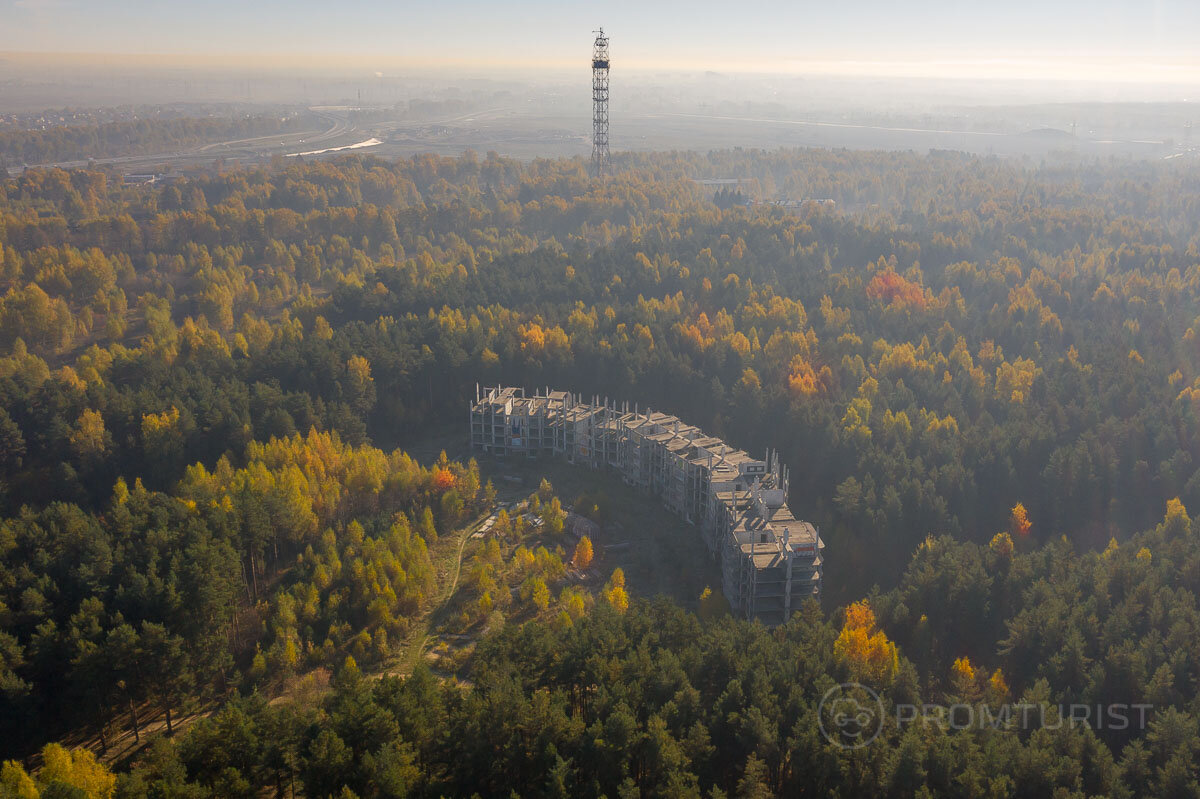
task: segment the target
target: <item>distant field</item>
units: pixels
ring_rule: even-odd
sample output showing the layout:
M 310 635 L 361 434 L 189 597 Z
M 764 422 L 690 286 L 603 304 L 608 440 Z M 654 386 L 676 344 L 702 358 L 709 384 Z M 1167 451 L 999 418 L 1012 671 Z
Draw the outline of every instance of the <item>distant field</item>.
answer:
M 64 125 L 35 130 L 8 130 L 0 132 L 0 161 L 14 165 L 33 164 L 150 154 L 226 140 L 300 131 L 313 124 L 307 114 L 283 118 L 276 116 L 258 116 L 238 118 L 194 118 L 120 121 L 91 125 Z
M 724 114 L 680 113 L 635 113 L 624 115 L 613 112 L 611 134 L 613 151 L 702 150 L 736 147 L 758 148 L 801 147 L 927 151 L 934 148 L 987 155 L 1040 157 L 1054 153 L 1089 158 L 1114 156 L 1156 159 L 1181 151 L 1179 147 L 1163 138 L 1133 138 L 1127 134 L 1110 131 L 1081 131 L 1075 136 L 1064 130 L 1051 129 L 1050 133 L 1030 127 L 1017 130 L 957 130 L 943 126 L 946 120 L 931 119 L 923 126 L 864 124 L 838 117 L 778 119 Z M 459 119 L 448 125 L 413 124 L 396 126 L 375 155 L 406 156 L 428 151 L 450 156 L 469 148 L 481 153 L 491 150 L 514 157 L 568 157 L 590 153 L 590 118 L 583 114 L 544 115 L 514 112 Z

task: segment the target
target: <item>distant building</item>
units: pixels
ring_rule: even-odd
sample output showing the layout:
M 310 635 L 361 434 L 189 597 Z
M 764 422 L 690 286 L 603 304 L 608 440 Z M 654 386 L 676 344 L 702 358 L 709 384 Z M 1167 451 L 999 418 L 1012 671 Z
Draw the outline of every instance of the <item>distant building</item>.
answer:
M 789 209 L 799 209 L 804 207 L 809 204 L 833 208 L 837 206 L 836 200 L 829 198 L 813 198 L 793 199 L 783 198 L 763 202 L 751 201 L 747 202 L 747 205 L 762 205 L 778 207 Z
M 627 483 L 657 495 L 669 509 L 700 528 L 707 547 L 721 565 L 723 592 L 737 614 L 772 625 L 783 623 L 806 597 L 820 597 L 823 543 L 815 525 L 795 518 L 787 506 L 788 475 L 772 451 L 760 461 L 670 414 L 592 399 L 588 404 L 569 392 L 548 390 L 527 397 L 522 387 L 497 387 L 479 391 L 470 413 L 472 447 L 500 456 L 561 455 L 571 462 L 616 470 Z

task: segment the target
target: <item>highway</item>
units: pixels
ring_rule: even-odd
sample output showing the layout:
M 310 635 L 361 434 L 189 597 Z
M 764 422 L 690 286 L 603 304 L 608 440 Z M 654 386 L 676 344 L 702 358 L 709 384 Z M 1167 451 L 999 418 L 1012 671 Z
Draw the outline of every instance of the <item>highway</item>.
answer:
M 157 167 L 164 164 L 201 163 L 222 158 L 240 157 L 261 158 L 276 154 L 282 154 L 298 145 L 312 145 L 333 142 L 356 132 L 357 128 L 350 122 L 347 114 L 337 109 L 322 107 L 309 109 L 313 115 L 329 123 L 329 127 L 323 130 L 271 135 L 211 143 L 187 149 L 152 154 L 94 158 L 29 165 L 25 168 L 50 168 L 75 169 L 96 166 Z M 9 175 L 18 175 L 23 171 L 22 167 L 9 168 Z

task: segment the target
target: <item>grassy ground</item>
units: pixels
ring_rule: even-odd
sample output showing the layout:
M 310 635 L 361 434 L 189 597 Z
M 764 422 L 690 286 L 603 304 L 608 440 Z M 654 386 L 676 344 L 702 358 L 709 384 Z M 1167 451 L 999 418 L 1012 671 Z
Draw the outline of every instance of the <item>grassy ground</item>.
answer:
M 496 458 L 476 453 L 482 477 L 492 479 L 502 500 L 517 499 L 535 491 L 543 478 L 549 480 L 564 504 L 571 504 L 581 494 L 598 496 L 606 517 L 594 542 L 596 555 L 592 568 L 606 577 L 618 566 L 624 570 L 630 595 L 648 597 L 666 595 L 693 609 L 704 587 L 719 589 L 720 575 L 704 544 L 699 530 L 665 509 L 657 498 L 630 487 L 612 472 L 573 465 L 554 457 L 531 459 L 520 457 Z M 519 483 L 506 478 L 518 478 Z
M 450 609 L 450 601 L 456 593 L 460 580 L 463 562 L 472 544 L 478 547 L 479 541 L 470 537 L 489 514 L 484 514 L 465 526 L 443 536 L 430 547 L 430 555 L 436 570 L 439 588 L 436 600 L 414 620 L 413 626 L 395 651 L 395 655 L 384 664 L 381 674 L 408 675 L 431 644 L 431 638 L 436 638 L 436 631 L 444 622 L 444 618 Z
M 498 458 L 469 450 L 461 427 L 448 425 L 430 430 L 420 441 L 406 442 L 405 451 L 425 463 L 434 460 L 443 449 L 454 460 L 478 459 L 482 480 L 492 479 L 500 503 L 521 501 L 537 490 L 543 478 L 549 480 L 556 495 L 568 506 L 584 493 L 601 506 L 604 518 L 599 533 L 593 537 L 596 556 L 587 574 L 573 573 L 570 582 L 584 586 L 595 596 L 617 566 L 625 572 L 627 589 L 633 597 L 668 596 L 693 610 L 706 586 L 719 591 L 720 575 L 697 530 L 665 509 L 657 498 L 629 487 L 613 473 L 570 464 L 556 457 L 529 459 L 521 457 Z M 473 596 L 464 599 L 461 576 L 472 556 L 484 546 L 485 539 L 471 537 L 486 517 L 481 517 L 460 529 L 444 535 L 429 549 L 440 581 L 438 594 L 381 670 L 385 674 L 408 674 L 422 658 L 439 673 L 454 674 L 472 648 L 484 625 L 477 623 L 464 631 L 458 617 Z M 564 558 L 570 558 L 575 540 L 567 536 L 557 540 L 526 540 L 532 550 L 538 543 L 565 549 Z M 532 614 L 515 608 L 508 610 L 508 623 L 519 623 Z
M 637 596 L 667 595 L 692 609 L 704 587 L 720 588 L 720 574 L 701 537 L 700 531 L 665 509 L 656 497 L 632 489 L 612 472 L 571 465 L 557 456 L 528 459 L 521 457 L 496 458 L 469 449 L 465 408 L 461 424 L 439 424 L 418 441 L 405 442 L 403 449 L 423 463 L 433 461 L 443 449 L 451 459 L 466 460 L 474 456 L 479 463 L 482 479 L 492 478 L 501 502 L 523 498 L 535 490 L 545 477 L 565 504 L 571 504 L 580 493 L 601 494 L 607 497 L 607 519 L 597 540 L 595 568 L 606 576 L 619 565 L 626 573 L 628 591 Z M 504 478 L 519 478 L 519 483 Z

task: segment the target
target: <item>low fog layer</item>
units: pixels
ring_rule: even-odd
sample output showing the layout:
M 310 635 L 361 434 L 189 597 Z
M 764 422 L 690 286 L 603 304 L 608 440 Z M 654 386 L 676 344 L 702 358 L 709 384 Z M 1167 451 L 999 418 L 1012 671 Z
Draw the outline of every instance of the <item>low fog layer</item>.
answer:
M 590 76 L 586 59 L 577 69 L 550 69 L 534 73 L 503 69 L 487 74 L 478 69 L 407 70 L 327 69 L 273 67 L 225 68 L 210 63 L 182 65 L 169 59 L 71 58 L 8 55 L 0 58 L 0 125 L 11 130 L 161 117 L 234 118 L 266 114 L 292 119 L 287 137 L 206 149 L 202 156 L 250 159 L 298 153 L 335 152 L 354 145 L 383 156 L 492 150 L 521 158 L 586 155 L 591 145 Z M 617 59 L 612 73 L 611 136 L 613 151 L 798 146 L 967 151 L 984 154 L 1027 156 L 1168 158 L 1190 156 L 1194 90 L 1179 84 L 1008 81 L 622 70 Z M 177 159 L 200 159 L 201 154 L 179 150 L 142 154 Z M 115 153 L 85 152 L 77 158 L 103 161 Z

